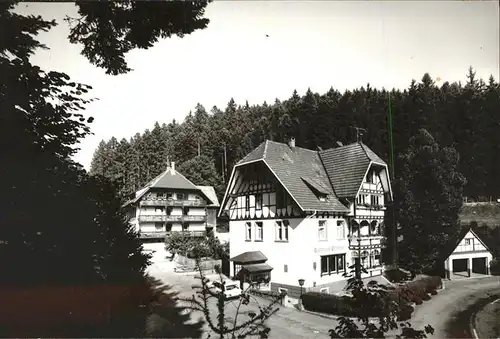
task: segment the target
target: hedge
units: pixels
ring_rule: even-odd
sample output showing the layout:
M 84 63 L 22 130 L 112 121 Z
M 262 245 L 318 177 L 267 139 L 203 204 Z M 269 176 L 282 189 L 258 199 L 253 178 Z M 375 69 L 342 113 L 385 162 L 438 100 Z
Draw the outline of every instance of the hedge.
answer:
M 332 314 L 342 316 L 353 316 L 354 312 L 350 296 L 339 296 L 335 295 L 316 292 L 308 292 L 302 295 L 302 303 L 305 309 L 311 311 Z
M 390 301 L 396 302 L 399 306 L 399 314 L 397 315 L 398 321 L 404 321 L 409 319 L 415 309 L 409 304 L 414 303 L 418 305 L 425 301 L 430 299 L 429 293 L 435 295 L 437 289 L 441 286 L 442 282 L 440 277 L 424 277 L 388 291 L 388 297 Z M 314 292 L 308 292 L 302 295 L 302 301 L 303 305 L 306 310 L 336 315 L 340 316 L 353 317 L 357 316 L 355 310 L 360 308 L 355 306 L 352 297 Z M 367 301 L 363 307 L 365 314 L 370 317 L 376 317 L 380 315 L 380 311 L 377 305 L 377 300 Z

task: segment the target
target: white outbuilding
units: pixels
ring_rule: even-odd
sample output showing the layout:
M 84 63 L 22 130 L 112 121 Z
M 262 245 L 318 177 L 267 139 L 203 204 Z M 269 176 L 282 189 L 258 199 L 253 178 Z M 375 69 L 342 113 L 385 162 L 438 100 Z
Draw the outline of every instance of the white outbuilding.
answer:
M 491 251 L 484 242 L 471 228 L 461 233 L 458 243 L 455 246 L 453 250 L 444 263 L 446 278 L 453 279 L 468 277 L 482 275 L 489 275 L 490 271 L 489 266 L 493 256 Z

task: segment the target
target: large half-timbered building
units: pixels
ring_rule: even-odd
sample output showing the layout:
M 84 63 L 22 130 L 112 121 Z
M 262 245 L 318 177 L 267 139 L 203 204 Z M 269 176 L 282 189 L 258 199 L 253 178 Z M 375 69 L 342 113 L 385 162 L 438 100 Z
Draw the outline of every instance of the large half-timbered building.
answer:
M 386 203 L 392 199 L 391 187 L 386 163 L 365 145 L 361 142 L 322 151 L 317 151 L 296 147 L 294 139 L 288 144 L 265 141 L 234 166 L 219 214 L 227 213 L 230 220 L 230 241 L 231 275 L 244 280 L 270 279 L 271 290 L 287 289 L 290 296 L 299 293 L 299 279 L 305 279 L 304 288 L 326 292 L 336 288 L 345 279 L 342 275 L 350 265 L 359 259 L 368 272 L 368 276 L 382 274 L 381 251 L 384 244 L 383 225 Z
M 152 180 L 144 187 L 135 193 L 134 197 L 125 203 L 123 207 L 127 213 L 129 222 L 134 226 L 144 244 L 144 248 L 151 249 L 160 253 L 164 253 L 165 237 L 177 232 L 194 237 L 205 237 L 208 231 L 212 231 L 216 225 L 216 219 L 219 203 L 214 188 L 210 186 L 196 186 L 175 169 L 175 164 L 173 161 L 165 171 Z

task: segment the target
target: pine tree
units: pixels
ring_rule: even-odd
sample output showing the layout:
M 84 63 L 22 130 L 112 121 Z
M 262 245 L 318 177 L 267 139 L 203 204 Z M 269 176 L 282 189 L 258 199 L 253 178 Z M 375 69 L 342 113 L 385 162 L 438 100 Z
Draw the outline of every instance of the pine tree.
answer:
M 93 157 L 91 162 L 90 173 L 91 174 L 99 174 L 103 175 L 104 174 L 105 166 L 105 160 L 107 148 L 106 142 L 102 139 L 97 148 L 94 152 Z

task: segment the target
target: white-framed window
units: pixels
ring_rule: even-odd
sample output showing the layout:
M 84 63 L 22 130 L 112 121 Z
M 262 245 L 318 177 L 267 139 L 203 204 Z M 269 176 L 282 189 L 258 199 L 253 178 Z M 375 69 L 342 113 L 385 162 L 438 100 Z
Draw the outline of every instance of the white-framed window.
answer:
M 318 236 L 319 240 L 323 241 L 327 240 L 327 229 L 326 220 L 319 220 L 318 223 Z
M 471 245 L 471 239 L 469 238 L 467 239 L 465 239 L 465 245 Z
M 263 222 L 259 222 L 261 221 L 255 223 L 256 232 L 255 233 L 255 240 L 258 241 L 263 241 Z
M 364 250 L 361 253 L 361 263 L 364 268 L 368 268 L 369 262 L 369 255 L 368 251 Z
M 255 195 L 255 206 L 256 210 L 262 210 L 263 200 L 263 196 L 262 194 L 259 194 Z
M 286 264 L 284 264 L 284 273 L 288 273 L 288 265 Z
M 287 242 L 289 239 L 289 234 L 288 225 L 285 225 L 286 223 L 282 221 L 276 221 L 275 224 L 275 241 L 280 241 Z
M 327 287 L 323 288 L 321 288 L 320 291 L 320 293 L 328 294 L 329 292 L 329 288 Z
M 374 173 L 371 169 L 367 174 L 366 181 L 368 183 L 374 183 Z
M 373 250 L 372 255 L 372 266 L 374 266 L 375 267 L 380 265 L 380 251 L 378 250 Z
M 368 195 L 364 194 L 359 194 L 357 198 L 357 204 L 359 205 L 363 205 L 367 203 L 368 199 Z
M 371 200 L 371 205 L 377 206 L 380 205 L 380 197 L 377 195 L 372 195 L 370 196 Z
M 160 231 L 164 229 L 164 223 L 160 222 L 155 222 L 155 227 L 156 231 Z
M 321 276 L 337 274 L 344 272 L 346 267 L 345 254 L 336 254 L 334 255 L 321 256 Z
M 343 220 L 337 220 L 337 239 L 345 239 L 345 224 Z
M 185 196 L 184 193 L 178 193 L 176 194 L 177 200 L 185 200 Z
M 252 239 L 252 226 L 251 222 L 246 222 L 245 227 L 246 227 L 245 232 L 245 240 L 247 241 L 251 241 Z

